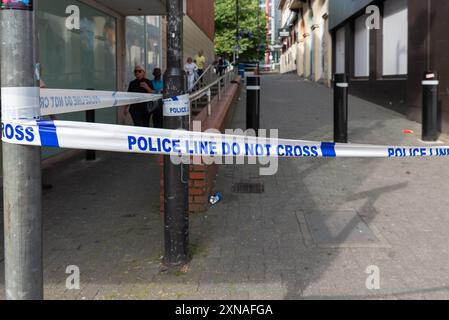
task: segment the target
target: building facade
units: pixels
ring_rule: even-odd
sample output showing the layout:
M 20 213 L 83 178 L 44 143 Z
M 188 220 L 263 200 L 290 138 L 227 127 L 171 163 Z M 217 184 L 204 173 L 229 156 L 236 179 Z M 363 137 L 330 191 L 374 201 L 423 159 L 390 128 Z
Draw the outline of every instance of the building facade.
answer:
M 166 7 L 165 0 L 128 1 L 114 0 L 40 0 L 38 4 L 38 18 L 39 56 L 42 78 L 48 88 L 105 90 L 109 91 L 126 90 L 129 82 L 133 77 L 134 65 L 140 65 L 147 69 L 149 78 L 155 66 L 166 70 L 166 25 L 164 16 Z M 202 48 L 210 63 L 214 57 L 214 0 L 185 0 L 184 19 L 184 59 L 195 54 Z M 102 123 L 129 123 L 130 119 L 125 120 L 117 108 L 96 110 L 96 121 Z M 57 116 L 62 120 L 85 121 L 85 112 L 80 112 Z M 43 157 L 47 158 L 60 153 L 58 149 L 43 149 Z
M 280 58 L 278 34 L 280 25 L 280 11 L 278 7 L 278 0 L 258 0 L 260 8 L 265 12 L 268 19 L 267 23 L 266 34 L 266 41 L 267 45 L 265 53 L 264 60 L 266 64 L 278 63 Z
M 408 115 L 412 120 L 421 121 L 422 107 L 422 91 L 421 82 L 425 72 L 438 72 L 440 82 L 439 91 L 439 123 L 441 132 L 449 132 L 449 74 L 447 68 L 449 61 L 447 51 L 449 44 L 447 33 L 449 29 L 449 2 L 436 0 L 381 0 L 377 1 L 359 0 L 353 1 L 335 0 L 330 3 L 330 29 L 335 43 L 333 48 L 334 72 L 348 74 L 350 81 L 350 93 Z M 367 20 L 372 21 L 374 11 L 366 11 L 368 5 L 375 5 L 379 11 L 379 28 L 368 29 L 366 25 Z
M 287 73 L 292 72 L 308 79 L 330 85 L 332 73 L 332 38 L 329 32 L 329 0 L 280 0 L 279 5 L 282 14 L 281 27 L 279 35 L 282 40 L 281 73 Z

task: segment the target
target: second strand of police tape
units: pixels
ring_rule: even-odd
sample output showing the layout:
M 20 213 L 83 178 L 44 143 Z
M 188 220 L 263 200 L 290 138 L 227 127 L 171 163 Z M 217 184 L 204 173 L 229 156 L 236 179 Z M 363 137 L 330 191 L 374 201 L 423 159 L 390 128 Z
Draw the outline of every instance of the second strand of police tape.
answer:
M 3 119 L 19 119 L 68 113 L 122 106 L 134 104 L 143 104 L 160 100 L 164 97 L 159 94 L 152 94 L 114 91 L 75 90 L 59 89 L 42 89 L 31 87 L 6 87 L 1 88 L 2 104 L 2 113 Z
M 238 135 L 226 135 L 215 133 L 196 132 L 111 125 L 105 124 L 59 121 L 29 120 L 3 120 L 2 125 L 2 140 L 8 143 L 46 147 L 95 150 L 104 151 L 183 156 L 228 157 L 285 157 L 292 158 L 345 157 L 449 157 L 449 146 L 429 147 L 415 147 L 383 146 L 352 144 L 340 144 L 299 140 L 279 139 Z

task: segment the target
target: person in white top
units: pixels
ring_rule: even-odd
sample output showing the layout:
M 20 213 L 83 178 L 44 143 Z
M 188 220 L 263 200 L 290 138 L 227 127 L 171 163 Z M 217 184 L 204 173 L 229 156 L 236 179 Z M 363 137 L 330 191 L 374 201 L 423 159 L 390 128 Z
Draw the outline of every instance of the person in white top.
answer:
M 188 86 L 188 91 L 191 92 L 193 88 L 194 85 L 196 72 L 198 68 L 196 64 L 194 63 L 192 58 L 190 56 L 187 60 L 187 62 L 184 66 L 184 70 L 185 70 L 187 76 Z

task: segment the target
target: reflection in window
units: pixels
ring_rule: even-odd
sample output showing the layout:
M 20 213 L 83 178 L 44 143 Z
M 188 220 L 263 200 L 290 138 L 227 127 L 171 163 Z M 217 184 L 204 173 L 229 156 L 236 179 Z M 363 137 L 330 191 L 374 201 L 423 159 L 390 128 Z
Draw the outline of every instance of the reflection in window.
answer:
M 138 65 L 143 66 L 147 71 L 147 75 L 150 79 L 154 68 L 161 67 L 161 45 L 162 41 L 161 32 L 161 20 L 159 16 L 154 16 L 138 17 L 135 16 L 126 18 L 126 28 L 127 66 L 127 80 L 128 82 L 134 79 L 133 71 L 135 66 Z
M 63 0 L 57 1 L 41 0 L 39 4 L 38 23 L 40 50 L 40 60 L 42 67 L 42 76 L 47 86 L 53 88 L 84 89 L 91 88 L 99 90 L 116 90 L 117 86 L 116 81 L 117 76 L 116 63 L 116 19 L 80 2 Z M 69 30 L 66 26 L 66 8 L 70 5 L 77 5 L 80 9 L 80 30 L 73 29 Z
M 41 77 L 48 88 L 75 89 L 89 89 L 113 91 L 117 90 L 116 19 L 102 12 L 76 0 L 40 0 L 38 14 L 39 57 L 41 65 Z M 115 108 L 96 110 L 96 122 L 117 124 L 117 112 Z M 76 5 L 80 10 L 80 22 L 79 29 L 67 27 L 66 22 L 67 18 L 66 7 Z M 58 115 L 58 120 L 85 121 L 85 112 L 75 112 L 66 114 Z M 43 158 L 62 152 L 58 149 L 43 148 Z
M 370 35 L 369 30 L 366 26 L 366 17 L 367 16 L 363 15 L 355 21 L 354 51 L 355 50 L 354 54 L 355 58 L 354 65 L 354 75 L 357 77 L 369 77 L 369 47 Z

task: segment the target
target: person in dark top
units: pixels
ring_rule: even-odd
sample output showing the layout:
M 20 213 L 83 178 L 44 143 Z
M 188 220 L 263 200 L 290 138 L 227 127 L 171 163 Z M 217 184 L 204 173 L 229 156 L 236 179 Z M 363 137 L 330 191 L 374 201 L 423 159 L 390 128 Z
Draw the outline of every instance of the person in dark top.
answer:
M 140 103 L 127 106 L 124 110 L 124 115 L 127 116 L 129 112 L 133 120 L 135 126 L 142 127 L 149 127 L 150 123 L 150 113 L 148 107 L 148 103 Z M 154 93 L 151 81 L 146 78 L 146 73 L 144 69 L 140 66 L 136 66 L 134 72 L 136 79 L 132 81 L 129 85 L 128 92 L 143 93 Z
M 152 102 L 152 107 L 150 111 L 153 117 L 154 127 L 157 128 L 163 128 L 163 102 L 161 98 L 160 100 Z M 155 94 L 163 94 L 164 92 L 164 85 L 162 77 L 162 70 L 159 68 L 155 68 L 153 74 L 154 78 L 151 82 L 152 86 L 153 89 Z
M 223 76 L 225 69 L 225 65 L 224 58 L 220 56 L 218 60 L 218 70 L 220 78 L 222 76 Z

